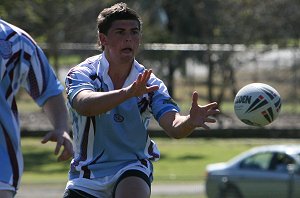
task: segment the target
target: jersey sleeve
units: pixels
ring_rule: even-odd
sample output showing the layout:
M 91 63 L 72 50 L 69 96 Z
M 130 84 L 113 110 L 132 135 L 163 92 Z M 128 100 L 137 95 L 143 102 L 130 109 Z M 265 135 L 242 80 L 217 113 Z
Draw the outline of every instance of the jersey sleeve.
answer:
M 28 70 L 27 77 L 23 84 L 23 86 L 29 94 L 35 101 L 39 106 L 43 105 L 49 97 L 57 95 L 61 93 L 64 89 L 64 88 L 58 79 L 52 68 L 49 63 L 44 53 L 40 47 L 34 44 L 27 40 L 24 43 L 24 49 L 28 49 L 30 45 L 35 47 L 31 48 L 31 54 L 29 50 L 25 50 L 23 58 L 25 59 L 22 63 L 27 64 Z
M 152 78 L 148 81 L 152 84 L 150 85 L 158 85 L 159 87 L 159 89 L 157 91 L 153 92 L 153 95 L 150 104 L 151 110 L 152 108 L 152 113 L 155 119 L 158 121 L 164 113 L 172 111 L 176 112 L 180 112 L 180 108 L 179 107 L 171 97 L 169 94 L 166 86 L 160 79 L 156 78 L 154 74 L 152 74 Z
M 87 66 L 81 65 L 79 65 L 71 69 L 67 75 L 65 83 L 66 85 L 66 91 L 68 100 L 71 105 L 74 98 L 79 92 L 85 90 L 89 90 L 96 91 L 95 85 L 94 85 L 93 81 L 95 80 L 93 76 L 96 76 L 95 72 L 90 68 Z

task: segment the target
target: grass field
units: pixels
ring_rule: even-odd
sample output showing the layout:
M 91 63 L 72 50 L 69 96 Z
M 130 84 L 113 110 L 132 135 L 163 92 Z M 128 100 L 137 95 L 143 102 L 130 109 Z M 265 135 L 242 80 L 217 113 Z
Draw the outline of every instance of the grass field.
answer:
M 241 152 L 255 146 L 267 144 L 290 143 L 300 143 L 300 140 L 280 139 L 212 139 L 188 138 L 180 140 L 176 140 L 165 138 L 155 138 L 154 140 L 158 145 L 161 152 L 161 158 L 158 162 L 154 162 L 154 174 L 155 182 L 159 183 L 190 182 L 201 182 L 204 180 L 205 170 L 205 166 L 210 163 L 226 161 Z M 55 183 L 60 182 L 64 183 L 67 179 L 67 174 L 69 166 L 69 162 L 56 162 L 56 157 L 53 153 L 54 143 L 49 143 L 42 145 L 39 138 L 22 138 L 22 144 L 25 167 L 23 179 L 23 183 Z
M 153 138 L 160 148 L 161 154 L 161 159 L 154 163 L 154 180 L 153 185 L 168 184 L 200 184 L 204 182 L 205 176 L 205 166 L 210 163 L 225 161 L 246 150 L 255 146 L 270 144 L 299 144 L 300 140 L 284 139 L 216 139 L 188 138 L 180 140 L 176 140 L 165 138 Z M 69 162 L 57 162 L 53 153 L 54 143 L 49 143 L 42 145 L 39 138 L 22 138 L 22 146 L 24 155 L 25 169 L 22 181 L 21 190 L 24 189 L 33 189 L 32 192 L 45 189 L 62 192 L 66 183 Z M 191 194 L 187 195 L 176 195 L 153 195 L 152 198 L 169 198 L 173 197 L 178 198 L 193 198 L 200 197 L 205 198 L 205 195 L 195 195 Z M 27 197 L 20 194 L 17 198 Z

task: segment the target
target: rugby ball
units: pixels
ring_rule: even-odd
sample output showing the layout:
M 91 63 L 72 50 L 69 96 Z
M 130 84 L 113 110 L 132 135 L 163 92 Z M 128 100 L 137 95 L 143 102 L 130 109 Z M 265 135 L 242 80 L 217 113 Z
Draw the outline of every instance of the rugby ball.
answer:
M 237 117 L 244 123 L 248 125 L 255 126 L 261 126 L 259 127 L 265 126 L 273 122 L 278 116 L 280 112 L 281 106 L 281 98 L 278 92 L 272 87 L 266 84 L 260 83 L 251 83 L 241 88 L 236 95 L 234 101 L 234 110 Z

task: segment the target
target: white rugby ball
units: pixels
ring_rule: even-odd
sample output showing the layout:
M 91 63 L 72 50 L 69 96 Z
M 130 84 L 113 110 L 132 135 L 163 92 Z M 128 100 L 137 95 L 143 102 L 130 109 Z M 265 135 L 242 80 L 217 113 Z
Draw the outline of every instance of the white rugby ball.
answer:
M 265 126 L 273 122 L 278 116 L 280 112 L 281 106 L 281 98 L 278 92 L 272 87 L 266 84 L 260 83 L 252 83 L 245 86 L 239 90 L 235 97 L 234 102 L 234 110 L 237 117 L 244 123 L 248 125 L 255 126 Z

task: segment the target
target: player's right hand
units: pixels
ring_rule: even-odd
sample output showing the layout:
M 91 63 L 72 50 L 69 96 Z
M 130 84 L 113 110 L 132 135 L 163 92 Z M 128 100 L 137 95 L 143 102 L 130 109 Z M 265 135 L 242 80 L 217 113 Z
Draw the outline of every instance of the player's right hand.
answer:
M 143 72 L 145 73 L 139 74 L 139 75 L 136 81 L 131 84 L 126 90 L 130 97 L 138 97 L 143 95 L 144 94 L 155 91 L 159 89 L 158 85 L 147 86 L 147 83 L 150 78 L 152 71 L 151 69 L 147 69 Z

